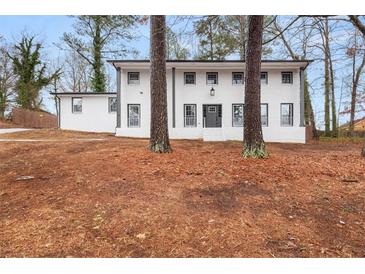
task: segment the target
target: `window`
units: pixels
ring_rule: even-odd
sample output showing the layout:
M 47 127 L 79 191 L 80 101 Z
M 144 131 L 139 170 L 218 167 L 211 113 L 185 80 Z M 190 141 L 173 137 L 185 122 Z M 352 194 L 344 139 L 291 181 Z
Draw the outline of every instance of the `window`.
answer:
M 108 108 L 109 112 L 116 112 L 117 110 L 117 98 L 115 97 L 109 97 L 108 100 Z
M 194 104 L 188 104 L 184 105 L 184 127 L 196 127 L 197 125 L 197 116 L 196 105 Z
M 260 79 L 261 77 L 261 84 L 268 84 L 268 73 L 266 72 L 261 72 Z
M 72 97 L 72 112 L 75 113 L 82 113 L 82 98 L 78 98 L 74 97 L 73 99 Z
M 282 103 L 281 106 L 281 126 L 293 126 L 293 104 L 291 103 Z
M 287 84 L 292 84 L 293 82 L 293 73 L 291 72 L 283 72 L 281 73 L 282 77 L 282 83 Z
M 196 76 L 195 72 L 185 72 L 184 75 L 184 84 L 187 85 L 194 85 L 195 83 L 195 77 L 196 79 L 195 75 Z
M 261 122 L 262 126 L 268 126 L 268 104 L 264 103 L 265 104 L 261 104 Z
M 128 107 L 128 127 L 140 127 L 140 105 L 138 104 L 129 104 Z
M 242 72 L 232 72 L 232 84 L 235 85 L 242 85 L 244 82 L 244 73 Z
M 232 126 L 235 127 L 243 127 L 244 123 L 244 104 L 233 104 L 232 107 Z
M 207 85 L 217 85 L 218 83 L 218 73 L 216 72 L 207 72 L 207 79 L 206 77 L 207 81 Z
M 128 72 L 128 84 L 131 85 L 136 85 L 140 84 L 140 73 L 138 72 Z

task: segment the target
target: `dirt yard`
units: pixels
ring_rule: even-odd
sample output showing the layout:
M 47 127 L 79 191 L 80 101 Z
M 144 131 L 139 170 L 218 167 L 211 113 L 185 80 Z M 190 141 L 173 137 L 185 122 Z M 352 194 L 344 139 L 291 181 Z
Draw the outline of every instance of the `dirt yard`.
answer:
M 241 146 L 239 142 L 206 143 L 199 141 L 172 141 L 174 152 L 166 155 L 153 154 L 147 151 L 147 140 L 117 138 L 103 134 L 83 134 L 53 130 L 44 130 L 4 135 L 0 138 L 40 138 L 55 139 L 59 141 L 24 143 L 0 142 L 0 257 L 365 257 L 365 161 L 360 156 L 361 143 L 344 143 L 322 142 L 304 145 L 292 144 L 268 144 L 270 158 L 265 160 L 245 160 L 240 157 Z M 69 138 L 85 138 L 105 137 L 105 141 L 69 141 Z

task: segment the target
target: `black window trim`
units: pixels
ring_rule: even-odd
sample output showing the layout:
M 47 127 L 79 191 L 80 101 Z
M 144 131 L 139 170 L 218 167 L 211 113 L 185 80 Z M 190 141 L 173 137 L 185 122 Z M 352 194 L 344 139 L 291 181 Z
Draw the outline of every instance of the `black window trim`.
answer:
M 116 113 L 117 111 L 118 110 L 112 111 L 111 108 L 111 102 L 110 104 L 111 100 L 111 99 L 115 99 L 117 102 L 117 97 L 115 96 L 110 96 L 112 97 L 108 97 L 108 112 L 111 113 Z M 118 102 L 117 103 L 118 105 Z
M 260 81 L 262 84 L 261 74 L 265 74 L 266 76 L 266 81 L 263 83 L 268 84 L 268 72 L 266 71 L 261 71 L 260 74 Z
M 187 71 L 189 72 L 184 72 L 184 85 L 189 85 L 187 86 L 192 85 L 196 85 L 196 72 L 191 72 Z M 193 74 L 194 76 L 194 82 L 193 84 L 189 83 L 186 83 L 186 75 L 188 74 Z
M 266 105 L 267 119 L 267 125 L 263 125 L 262 122 L 261 120 L 261 125 L 264 127 L 268 127 L 269 125 L 269 110 L 268 108 L 269 104 L 267 103 L 261 103 L 260 106 L 261 109 L 261 105 Z M 261 110 L 260 108 L 260 112 L 261 114 Z M 262 114 L 261 115 L 262 117 Z
M 219 81 L 219 76 L 218 72 L 211 71 L 213 72 L 206 72 L 206 84 L 209 85 L 218 85 Z M 216 84 L 209 84 L 208 81 L 208 74 L 216 74 Z
M 232 106 L 232 127 L 236 127 L 243 128 L 244 126 L 244 118 L 245 104 L 243 103 L 233 103 Z M 242 126 L 240 126 L 234 125 L 234 106 L 236 106 L 237 105 L 242 105 L 243 107 L 243 122 Z
M 127 104 L 127 127 L 130 128 L 141 128 L 141 104 Z M 130 106 L 138 106 L 139 110 L 139 117 L 138 119 L 139 123 L 138 127 L 130 126 L 129 117 L 129 110 Z
M 139 85 L 140 83 L 140 72 L 138 71 L 128 71 L 127 74 L 127 84 L 130 85 Z M 130 83 L 130 74 L 132 73 L 137 73 L 138 75 L 138 83 Z
M 242 71 L 233 71 L 232 74 L 232 85 L 244 85 L 245 80 L 244 76 L 244 72 Z M 239 74 L 237 73 L 242 74 L 242 83 L 240 84 L 234 83 L 234 80 L 233 75 L 235 74 Z
M 184 129 L 185 127 L 188 128 L 196 128 L 197 126 L 197 104 L 184 104 L 183 107 L 184 109 L 183 110 L 184 114 L 183 112 L 184 116 L 183 117 L 184 119 Z M 190 106 L 193 105 L 195 106 L 195 126 L 186 126 L 186 106 Z
M 293 72 L 291 71 L 282 71 L 281 74 L 281 83 L 284 84 L 293 84 Z M 284 83 L 283 80 L 283 74 L 289 74 L 290 76 L 290 82 L 288 83 Z
M 283 127 L 293 127 L 294 123 L 294 104 L 292 103 L 281 103 L 280 106 L 280 126 Z M 282 116 L 282 106 L 284 105 L 291 105 L 291 125 L 283 125 Z M 290 110 L 290 107 L 289 108 Z
M 82 109 L 83 97 L 72 97 L 71 104 L 72 109 L 72 113 L 81 114 L 83 112 Z M 74 111 L 74 99 L 81 99 L 81 111 Z

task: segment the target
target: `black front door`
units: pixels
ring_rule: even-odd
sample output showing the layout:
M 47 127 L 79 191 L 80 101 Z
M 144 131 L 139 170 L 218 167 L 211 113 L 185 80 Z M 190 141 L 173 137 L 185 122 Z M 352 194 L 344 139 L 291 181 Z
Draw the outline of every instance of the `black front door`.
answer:
M 222 125 L 222 105 L 203 105 L 203 119 L 204 119 L 203 123 L 204 127 L 221 127 Z

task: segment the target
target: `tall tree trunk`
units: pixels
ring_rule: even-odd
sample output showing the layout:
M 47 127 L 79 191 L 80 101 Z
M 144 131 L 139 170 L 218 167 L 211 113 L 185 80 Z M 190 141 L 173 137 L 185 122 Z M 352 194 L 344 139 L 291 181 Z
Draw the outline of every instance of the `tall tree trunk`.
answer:
M 329 49 L 329 64 L 331 89 L 331 101 L 332 119 L 332 137 L 338 137 L 337 118 L 337 113 L 335 92 L 334 79 L 334 72 L 333 67 L 331 54 Z
M 329 68 L 329 63 L 327 54 L 325 52 L 325 59 L 324 63 L 325 75 L 324 80 L 325 92 L 324 96 L 325 95 L 324 107 L 325 113 L 324 120 L 325 118 L 325 136 L 329 137 L 330 135 L 331 137 L 330 124 L 330 87 Z
M 325 112 L 324 116 L 325 130 L 325 134 L 326 138 L 331 136 L 330 121 L 330 106 L 331 84 L 329 62 L 330 64 L 329 57 L 329 33 L 328 18 L 325 18 L 324 21 L 323 30 L 321 31 L 323 44 L 324 58 L 324 94 L 325 98 L 324 103 L 324 110 Z
M 106 92 L 106 80 L 102 59 L 102 43 L 100 23 L 98 19 L 98 17 L 95 21 L 96 26 L 95 27 L 95 34 L 93 42 L 93 73 L 92 86 L 95 92 Z
M 150 78 L 151 98 L 151 113 L 150 136 L 150 140 L 149 147 L 151 151 L 161 153 L 171 152 L 168 130 L 167 102 L 166 67 L 166 33 L 165 16 L 151 16 L 151 53 L 150 51 L 151 59 L 151 69 L 150 67 L 151 74 Z
M 355 66 L 356 54 L 354 54 L 353 67 L 353 83 L 351 95 L 351 101 L 350 120 L 349 129 L 350 135 L 353 135 L 356 109 L 357 93 L 357 89 L 361 74 L 363 69 L 365 65 L 365 53 L 363 53 L 363 57 L 362 62 L 359 67 L 355 70 L 356 64 Z
M 311 125 L 312 127 L 312 137 L 317 140 L 319 137 L 318 132 L 316 128 L 316 124 L 310 95 L 308 86 L 309 86 L 307 78 L 307 74 L 305 71 L 304 78 L 304 99 L 305 125 Z
M 261 121 L 260 92 L 260 80 L 261 64 L 262 44 L 263 22 L 263 16 L 249 16 L 249 24 L 248 43 L 246 56 L 247 60 L 246 65 L 245 107 L 244 116 L 244 129 L 243 152 L 243 157 L 248 158 L 263 158 L 268 156 L 263 139 Z

